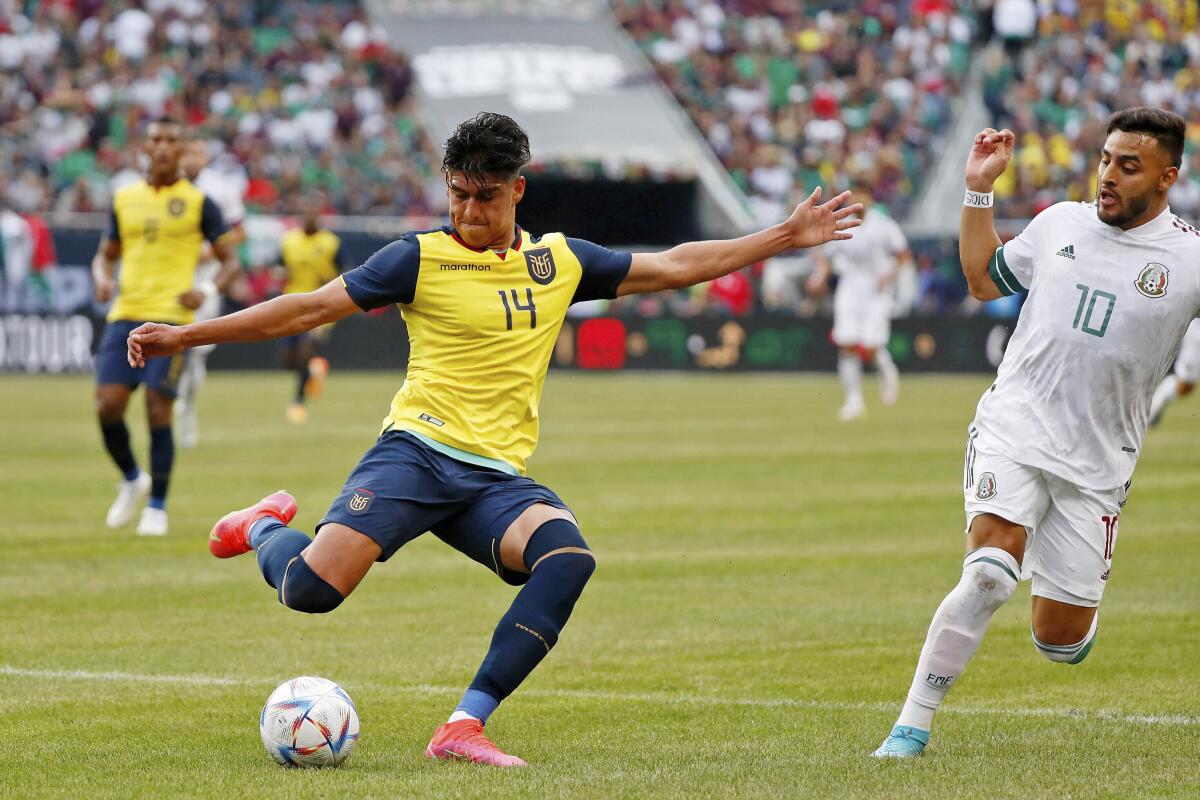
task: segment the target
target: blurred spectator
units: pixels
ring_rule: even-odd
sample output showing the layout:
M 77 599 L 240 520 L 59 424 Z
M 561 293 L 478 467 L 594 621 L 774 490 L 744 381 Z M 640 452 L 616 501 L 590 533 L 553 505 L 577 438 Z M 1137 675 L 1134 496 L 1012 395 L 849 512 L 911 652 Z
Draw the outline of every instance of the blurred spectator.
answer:
M 807 256 L 800 254 L 788 254 L 771 258 L 765 263 L 761 282 L 762 304 L 769 311 L 775 311 L 812 314 L 811 304 L 806 304 L 802 287 L 807 276 L 812 270 L 812 264 Z
M 33 274 L 34 257 L 36 244 L 31 226 L 22 216 L 12 209 L 4 199 L 0 196 L 0 289 L 5 297 L 14 297 L 27 291 L 30 287 L 26 282 Z
M 427 214 L 445 202 L 435 180 L 437 165 L 432 144 L 416 119 L 409 94 L 412 77 L 408 59 L 388 47 L 384 31 L 369 23 L 359 3 L 243 2 L 236 0 L 138 0 L 121 3 L 79 0 L 59 3 L 0 3 L 0 165 L 0 183 L 18 209 L 87 211 L 106 206 L 112 189 L 141 175 L 133 156 L 136 134 L 147 120 L 165 112 L 185 120 L 192 135 L 220 140 L 247 179 L 247 204 L 264 213 L 289 213 L 300 189 L 319 187 L 330 195 L 333 207 L 341 214 Z
M 747 270 L 739 270 L 710 282 L 706 285 L 705 300 L 706 307 L 722 315 L 743 316 L 751 312 L 754 306 L 754 292 Z

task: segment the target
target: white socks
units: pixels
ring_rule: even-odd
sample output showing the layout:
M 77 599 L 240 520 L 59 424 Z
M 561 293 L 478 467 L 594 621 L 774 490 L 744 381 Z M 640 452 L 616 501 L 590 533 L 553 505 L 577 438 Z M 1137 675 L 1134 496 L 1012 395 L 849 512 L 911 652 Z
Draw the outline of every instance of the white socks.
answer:
M 861 387 L 862 371 L 862 365 L 859 357 L 855 354 L 842 351 L 839 356 L 838 365 L 838 373 L 845 392 L 845 407 L 861 407 L 863 403 Z
M 979 647 L 992 616 L 1013 594 L 1020 574 L 1020 566 L 1012 555 L 999 548 L 983 547 L 966 556 L 961 580 L 940 605 L 933 618 L 919 660 L 911 688 L 897 724 L 929 732 L 935 711 Z
M 894 405 L 898 397 L 899 389 L 899 372 L 886 346 L 881 346 L 875 352 L 874 363 L 880 375 L 882 385 L 881 390 L 882 402 L 886 405 Z

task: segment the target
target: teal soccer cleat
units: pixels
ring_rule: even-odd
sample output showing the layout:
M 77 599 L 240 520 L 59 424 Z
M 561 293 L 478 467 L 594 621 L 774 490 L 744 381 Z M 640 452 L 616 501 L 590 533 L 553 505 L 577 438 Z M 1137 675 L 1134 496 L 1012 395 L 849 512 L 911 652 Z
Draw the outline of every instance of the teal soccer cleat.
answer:
M 896 725 L 885 741 L 872 755 L 877 758 L 893 758 L 904 759 L 917 757 L 922 753 L 929 740 L 929 732 L 906 726 Z

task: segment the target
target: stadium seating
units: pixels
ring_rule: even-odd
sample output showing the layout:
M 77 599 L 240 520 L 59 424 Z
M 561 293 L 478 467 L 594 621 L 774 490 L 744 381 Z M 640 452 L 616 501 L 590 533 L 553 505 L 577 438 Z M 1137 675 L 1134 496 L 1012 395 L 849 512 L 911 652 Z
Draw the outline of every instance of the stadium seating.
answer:
M 1096 142 L 1103 138 L 1106 117 L 1118 108 L 1152 104 L 1176 111 L 1188 120 L 1188 145 L 1183 177 L 1171 193 L 1172 209 L 1188 217 L 1200 210 L 1200 73 L 1200 38 L 1196 4 L 1167 2 L 1121 2 L 1079 5 L 1076 14 L 1058 10 L 1040 17 L 1036 41 L 1011 43 L 1007 49 L 992 48 L 983 53 L 983 96 L 994 127 L 1010 127 L 1019 137 L 1013 166 L 996 186 L 998 216 L 1026 219 L 1061 199 L 1090 199 L 1095 193 Z
M 390 50 L 356 3 L 260 3 L 239 1 L 156 0 L 118 5 L 89 0 L 29 4 L 31 16 L 0 16 L 0 69 L 5 77 L 0 98 L 1 148 L 8 201 L 21 210 L 93 211 L 107 207 L 109 189 L 137 166 L 130 145 L 131 132 L 147 119 L 166 112 L 184 120 L 193 133 L 222 141 L 247 179 L 246 203 L 251 212 L 291 212 L 301 190 L 320 189 L 333 209 L 345 214 L 422 214 L 441 204 L 441 192 L 427 192 L 435 168 L 433 147 L 414 116 L 410 97 L 411 69 L 403 54 Z
M 967 67 L 972 28 L 968 16 L 952 3 L 935 0 L 914 3 L 706 2 L 615 0 L 614 14 L 653 62 L 661 78 L 692 117 L 737 182 L 750 197 L 760 222 L 773 223 L 817 185 L 845 186 L 853 174 L 871 174 L 877 187 L 878 199 L 901 217 L 907 213 L 921 184 L 921 176 L 932 163 Z

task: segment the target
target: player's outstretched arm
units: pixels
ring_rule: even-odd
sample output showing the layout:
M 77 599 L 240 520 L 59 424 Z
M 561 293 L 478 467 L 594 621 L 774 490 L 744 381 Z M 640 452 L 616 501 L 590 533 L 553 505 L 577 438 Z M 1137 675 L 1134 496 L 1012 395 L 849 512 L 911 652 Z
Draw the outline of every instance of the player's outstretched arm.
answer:
M 261 304 L 226 316 L 182 326 L 174 326 L 157 323 L 146 323 L 131 331 L 127 344 L 129 364 L 136 367 L 143 366 L 146 358 L 175 354 L 188 348 L 202 345 L 253 341 L 290 336 L 342 319 L 360 310 L 350 297 L 339 277 L 314 292 L 283 295 Z
M 960 261 L 972 296 L 980 300 L 992 300 L 1003 296 L 989 275 L 989 262 L 1002 243 L 994 225 L 994 216 L 991 202 L 994 182 L 1005 170 L 1011 157 L 1015 135 L 1007 129 L 999 131 L 987 127 L 975 137 L 965 170 L 965 178 L 968 195 L 960 218 Z
M 816 246 L 826 242 L 853 238 L 850 229 L 861 224 L 861 220 L 853 217 L 863 209 L 861 204 L 842 206 L 851 193 L 845 192 L 819 204 L 822 190 L 819 186 L 784 222 L 761 231 L 734 239 L 702 241 L 682 244 L 660 253 L 638 253 L 633 255 L 629 272 L 618 288 L 618 296 L 686 287 L 720 278 L 741 268 L 787 251 Z

